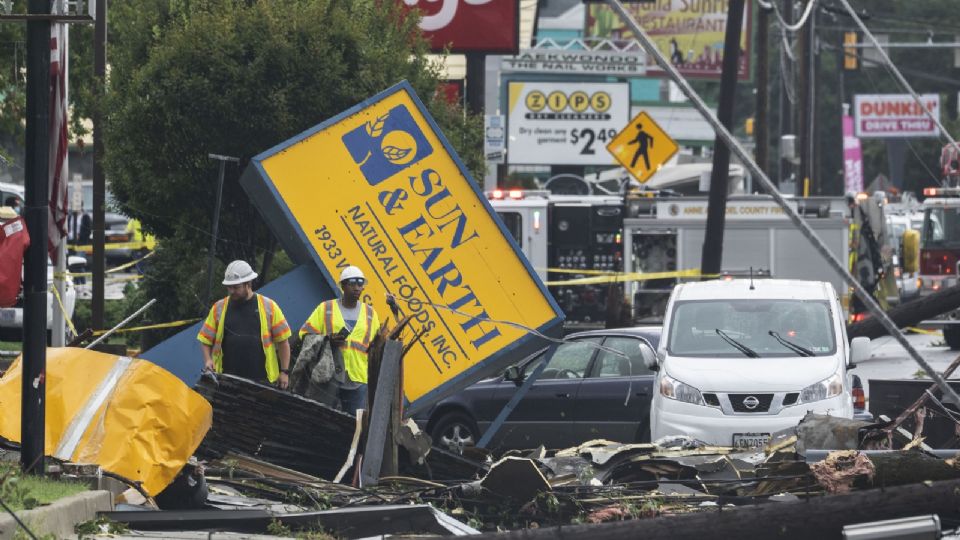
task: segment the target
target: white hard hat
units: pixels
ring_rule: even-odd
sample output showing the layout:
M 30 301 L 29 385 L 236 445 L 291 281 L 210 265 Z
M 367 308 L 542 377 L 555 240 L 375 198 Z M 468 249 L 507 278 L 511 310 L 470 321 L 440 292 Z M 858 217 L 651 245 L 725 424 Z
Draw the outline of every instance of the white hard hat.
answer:
M 245 283 L 253 280 L 259 276 L 246 261 L 240 260 L 235 260 L 226 267 L 223 283 L 223 285 L 235 285 Z
M 365 279 L 363 272 L 357 267 L 352 265 L 345 268 L 341 273 L 339 278 L 339 282 L 343 283 L 342 282 L 348 279 L 356 278 L 360 278 Z

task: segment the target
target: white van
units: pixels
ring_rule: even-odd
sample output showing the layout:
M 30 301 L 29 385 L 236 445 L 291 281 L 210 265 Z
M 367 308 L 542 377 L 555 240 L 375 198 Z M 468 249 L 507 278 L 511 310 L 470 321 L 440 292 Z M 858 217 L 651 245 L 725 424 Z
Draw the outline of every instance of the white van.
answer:
M 652 440 L 671 435 L 686 435 L 714 445 L 754 448 L 763 446 L 773 432 L 796 425 L 808 411 L 852 419 L 854 413 L 848 369 L 869 356 L 869 338 L 856 338 L 848 346 L 841 304 L 832 284 L 816 281 L 735 279 L 680 284 L 670 296 L 656 359 L 649 360 L 656 372 L 650 421 Z

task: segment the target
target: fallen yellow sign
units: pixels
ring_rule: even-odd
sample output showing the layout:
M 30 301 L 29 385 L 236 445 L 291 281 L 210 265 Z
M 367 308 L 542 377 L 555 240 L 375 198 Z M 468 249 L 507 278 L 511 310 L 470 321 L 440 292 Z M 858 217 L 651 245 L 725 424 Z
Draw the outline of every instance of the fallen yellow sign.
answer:
M 165 369 L 145 360 L 122 357 L 76 348 L 49 348 L 47 352 L 45 453 L 65 461 L 97 464 L 105 470 L 139 483 L 150 495 L 156 495 L 170 483 L 196 449 L 211 426 L 213 409 L 206 400 Z M 21 435 L 21 367 L 19 358 L 0 380 L 0 437 L 19 443 Z

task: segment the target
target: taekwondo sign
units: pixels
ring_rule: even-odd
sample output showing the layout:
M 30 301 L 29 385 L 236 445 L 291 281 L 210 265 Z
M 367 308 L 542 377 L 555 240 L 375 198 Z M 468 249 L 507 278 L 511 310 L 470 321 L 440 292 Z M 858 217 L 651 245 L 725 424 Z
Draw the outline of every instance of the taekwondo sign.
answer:
M 562 313 L 408 83 L 403 82 L 254 158 L 244 180 L 247 189 L 253 172 L 273 196 L 274 212 L 257 202 L 272 228 L 295 259 L 297 252 L 319 265 L 336 291 L 336 277 L 346 265 L 360 266 L 368 281 L 362 300 L 374 306 L 382 321 L 390 313 L 385 301 L 388 292 L 397 296 L 403 316 L 413 317 L 403 339 L 409 344 L 419 337 L 404 359 L 404 386 L 410 414 L 477 380 L 494 374 L 523 355 L 544 346 L 544 341 L 515 326 L 494 323 L 490 320 L 509 321 L 546 333 L 560 331 Z

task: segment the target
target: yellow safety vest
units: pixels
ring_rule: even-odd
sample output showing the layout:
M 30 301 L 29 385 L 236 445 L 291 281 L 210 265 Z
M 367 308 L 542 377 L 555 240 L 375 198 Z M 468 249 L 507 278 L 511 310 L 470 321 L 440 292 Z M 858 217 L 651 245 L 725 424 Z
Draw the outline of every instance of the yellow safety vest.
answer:
M 367 372 L 369 347 L 374 337 L 380 329 L 380 323 L 376 312 L 370 305 L 362 303 L 362 313 L 346 340 L 346 345 L 343 349 L 343 358 L 346 371 L 351 381 L 366 384 L 368 380 Z M 335 334 L 346 326 L 337 299 L 323 302 L 315 309 L 299 331 L 300 338 L 309 333 L 322 335 Z
M 279 376 L 279 364 L 275 344 L 287 340 L 291 335 L 291 331 L 279 306 L 272 300 L 260 294 L 255 294 L 258 302 L 262 345 L 265 357 L 265 371 L 269 382 L 275 382 Z M 214 304 L 202 326 L 197 338 L 202 343 L 213 348 L 212 355 L 216 372 L 221 374 L 223 357 L 222 346 L 225 316 L 228 305 L 229 297 L 225 297 Z

